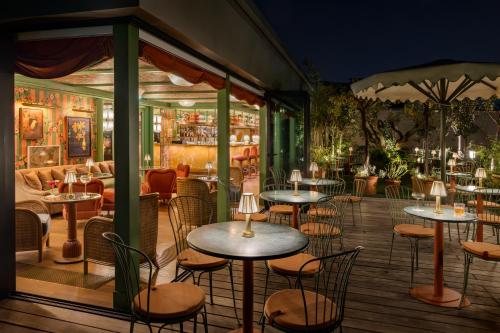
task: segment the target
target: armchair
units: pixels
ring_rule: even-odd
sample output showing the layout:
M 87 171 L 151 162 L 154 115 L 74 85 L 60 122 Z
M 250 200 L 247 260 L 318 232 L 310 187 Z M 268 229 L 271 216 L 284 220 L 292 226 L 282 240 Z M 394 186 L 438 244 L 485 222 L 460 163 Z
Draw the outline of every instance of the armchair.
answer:
M 159 193 L 159 199 L 163 201 L 170 199 L 175 188 L 176 180 L 177 177 L 176 170 L 172 169 L 153 169 L 146 172 L 145 180 L 141 187 L 142 193 L 144 194 L 155 193 L 155 192 Z
M 49 246 L 50 218 L 49 212 L 46 207 L 42 202 L 34 200 L 27 200 L 16 203 L 15 215 L 16 231 L 16 252 L 29 251 L 38 250 L 38 261 L 42 262 L 42 255 L 43 243 L 45 242 L 47 247 Z
M 214 223 L 217 219 L 217 191 L 210 192 L 209 188 L 205 182 L 199 179 L 183 178 L 185 179 L 177 179 L 177 196 L 187 196 L 196 197 L 201 199 L 209 203 L 212 209 L 213 214 L 209 223 Z

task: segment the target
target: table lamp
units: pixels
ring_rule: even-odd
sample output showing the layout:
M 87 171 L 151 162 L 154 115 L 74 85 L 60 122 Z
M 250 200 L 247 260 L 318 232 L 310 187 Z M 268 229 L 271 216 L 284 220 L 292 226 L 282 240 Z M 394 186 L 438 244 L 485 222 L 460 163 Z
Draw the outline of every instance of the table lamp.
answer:
M 250 136 L 248 135 L 244 135 L 243 138 L 243 140 L 245 144 L 249 144 L 250 142 Z
M 475 159 L 476 153 L 474 150 L 469 150 L 469 158 L 471 159 Z
M 312 179 L 315 179 L 315 173 L 319 171 L 319 170 L 318 166 L 316 162 L 311 162 L 309 170 L 310 171 L 312 172 Z
M 66 184 L 68 184 L 68 195 L 70 198 L 74 197 L 72 186 L 72 184 L 77 182 L 77 180 L 76 175 L 74 171 L 67 171 L 65 175 L 64 182 Z
M 350 147 L 348 148 L 349 152 L 350 157 L 351 156 L 353 151 L 353 147 Z
M 418 147 L 415 147 L 414 152 L 415 150 L 415 155 L 418 155 L 419 149 Z
M 237 139 L 236 135 L 232 134 L 231 136 L 230 134 L 230 143 L 235 143 Z
M 300 170 L 296 169 L 294 169 L 291 174 L 290 181 L 294 183 L 294 191 L 293 195 L 297 196 L 299 195 L 298 188 L 298 183 L 302 181 L 302 178 Z
M 151 158 L 150 154 L 145 154 L 144 159 L 144 160 L 146 164 L 146 166 L 149 166 L 150 164 Z
M 431 153 L 433 159 L 434 159 L 436 154 L 436 150 L 432 150 Z
M 213 167 L 212 162 L 207 162 L 205 166 L 205 167 L 207 170 L 208 174 L 208 178 L 210 178 L 210 171 Z
M 479 187 L 480 187 L 484 186 L 482 184 L 483 179 L 487 178 L 486 170 L 483 168 L 477 168 L 475 173 L 475 177 L 478 178 L 479 182 Z
M 94 167 L 94 162 L 92 158 L 89 158 L 86 160 L 86 164 L 85 164 L 88 169 L 88 173 L 90 174 L 91 173 L 91 169 L 93 165 Z
M 453 173 L 453 167 L 456 166 L 456 161 L 453 157 L 452 159 L 449 159 L 447 164 L 448 164 L 449 167 L 450 165 L 450 172 Z
M 239 213 L 245 214 L 245 223 L 246 221 L 245 229 L 241 235 L 248 238 L 254 237 L 255 233 L 251 229 L 251 214 L 257 213 L 259 211 L 256 202 L 255 198 L 253 193 L 243 193 L 240 199 L 238 210 Z
M 434 181 L 431 188 L 430 195 L 432 195 L 436 197 L 436 204 L 434 212 L 438 214 L 442 214 L 443 212 L 441 208 L 441 197 L 446 197 L 447 195 L 445 186 L 443 182 L 444 181 Z

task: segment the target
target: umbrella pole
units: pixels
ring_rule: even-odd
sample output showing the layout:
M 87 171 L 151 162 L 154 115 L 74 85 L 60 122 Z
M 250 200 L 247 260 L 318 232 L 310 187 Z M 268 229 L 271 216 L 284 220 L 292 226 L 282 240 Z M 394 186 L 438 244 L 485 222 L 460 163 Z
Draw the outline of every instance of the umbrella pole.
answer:
M 440 104 L 440 146 L 441 154 L 440 169 L 441 179 L 444 183 L 446 180 L 446 149 L 445 134 L 447 106 L 447 105 Z

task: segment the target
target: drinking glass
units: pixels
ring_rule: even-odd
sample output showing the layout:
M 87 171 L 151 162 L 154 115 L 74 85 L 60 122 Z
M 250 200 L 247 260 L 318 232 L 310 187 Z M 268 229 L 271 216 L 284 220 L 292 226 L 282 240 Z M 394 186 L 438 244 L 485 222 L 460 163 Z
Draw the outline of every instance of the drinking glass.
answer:
M 463 203 L 454 203 L 454 215 L 458 217 L 464 216 L 465 212 L 465 204 Z
M 89 182 L 91 181 L 91 177 L 87 174 L 82 174 L 80 177 L 80 182 L 84 184 L 84 188 L 85 192 L 83 198 L 88 198 L 86 187 Z
M 425 198 L 425 194 L 420 192 L 412 192 L 412 197 L 417 200 L 417 208 L 413 209 L 416 211 L 423 211 L 420 207 L 420 200 L 426 199 Z

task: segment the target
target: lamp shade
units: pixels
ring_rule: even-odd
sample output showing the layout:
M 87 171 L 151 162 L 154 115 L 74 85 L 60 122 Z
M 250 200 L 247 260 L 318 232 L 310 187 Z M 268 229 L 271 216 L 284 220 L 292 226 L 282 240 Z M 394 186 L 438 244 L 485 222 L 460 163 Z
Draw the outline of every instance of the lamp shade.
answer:
M 290 181 L 293 182 L 301 182 L 302 180 L 302 176 L 300 170 L 296 169 L 294 169 L 291 174 Z
M 86 167 L 90 167 L 89 168 L 93 166 L 94 166 L 94 162 L 92 158 L 88 158 L 86 161 Z
M 75 183 L 77 182 L 76 175 L 74 171 L 69 171 L 65 173 L 64 183 L 69 184 Z
M 151 161 L 151 157 L 150 154 L 145 154 L 144 159 L 145 162 L 147 162 Z
M 441 181 L 434 181 L 431 188 L 430 195 L 443 197 L 447 196 L 446 188 L 445 187 L 444 183 Z
M 310 166 L 309 171 L 316 172 L 319 170 L 318 166 L 316 162 L 311 162 Z
M 476 152 L 473 150 L 469 150 L 469 157 L 470 159 L 474 159 L 476 155 Z
M 449 159 L 447 164 L 449 165 L 447 166 L 456 166 L 456 161 L 453 157 L 452 159 Z
M 487 177 L 486 170 L 483 168 L 477 168 L 475 173 L 475 177 L 478 178 L 485 178 Z
M 432 156 L 436 155 L 436 150 L 432 150 L 431 153 L 431 155 L 434 155 Z
M 251 214 L 259 212 L 255 198 L 253 193 L 243 193 L 240 199 L 238 210 L 239 213 L 246 214 Z
M 237 138 L 237 136 L 233 134 L 234 135 L 230 135 L 230 142 L 232 143 L 236 142 Z
M 205 168 L 208 169 L 212 169 L 213 167 L 213 166 L 212 162 L 208 162 L 205 164 Z
M 244 135 L 243 138 L 244 143 L 245 142 L 249 142 L 250 140 L 250 136 L 248 135 Z

